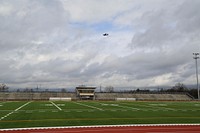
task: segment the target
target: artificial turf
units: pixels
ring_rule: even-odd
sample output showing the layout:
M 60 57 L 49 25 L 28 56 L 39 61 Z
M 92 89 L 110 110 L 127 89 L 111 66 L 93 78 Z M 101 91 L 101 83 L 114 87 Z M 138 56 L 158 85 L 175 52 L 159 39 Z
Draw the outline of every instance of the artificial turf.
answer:
M 76 101 L 65 102 L 63 101 L 53 101 L 53 103 L 50 101 L 23 101 L 17 102 L 0 102 L 0 128 L 13 128 L 36 127 L 63 126 L 72 126 L 95 125 L 103 125 L 136 124 L 156 124 L 179 123 L 200 123 L 200 102 L 142 102 L 134 101 L 136 102 L 114 101 Z

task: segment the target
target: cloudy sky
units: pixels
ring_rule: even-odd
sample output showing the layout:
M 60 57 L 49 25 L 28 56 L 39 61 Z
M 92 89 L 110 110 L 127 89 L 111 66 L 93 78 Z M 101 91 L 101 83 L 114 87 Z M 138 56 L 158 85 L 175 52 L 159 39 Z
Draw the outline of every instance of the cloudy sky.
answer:
M 51 88 L 58 87 L 74 87 L 81 84 L 99 86 L 99 85 L 106 86 L 111 85 L 115 87 L 126 86 L 157 86 L 168 85 L 172 86 L 179 82 L 186 84 L 195 84 L 195 64 L 192 53 L 195 52 L 200 52 L 200 0 L 0 0 L 0 82 L 6 84 L 10 87 L 35 87 L 38 85 Z M 102 33 L 109 33 L 109 36 L 103 36 Z

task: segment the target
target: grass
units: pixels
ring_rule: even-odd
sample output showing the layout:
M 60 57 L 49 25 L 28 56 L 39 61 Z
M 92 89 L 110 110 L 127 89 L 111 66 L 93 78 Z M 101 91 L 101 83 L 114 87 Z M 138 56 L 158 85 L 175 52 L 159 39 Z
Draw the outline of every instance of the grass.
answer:
M 200 102 L 118 102 L 114 101 L 110 102 L 100 101 L 76 102 L 69 102 L 57 101 L 52 103 L 48 101 L 33 101 L 29 103 L 27 101 L 19 102 L 0 102 L 0 129 L 7 128 L 37 127 L 60 126 L 72 126 L 95 125 L 101 125 L 130 124 L 156 124 L 179 123 L 200 123 Z

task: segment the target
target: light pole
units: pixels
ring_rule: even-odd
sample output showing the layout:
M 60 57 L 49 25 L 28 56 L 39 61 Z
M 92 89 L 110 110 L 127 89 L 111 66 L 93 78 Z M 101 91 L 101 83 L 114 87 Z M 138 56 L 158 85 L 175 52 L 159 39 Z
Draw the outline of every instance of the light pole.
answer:
M 193 58 L 195 59 L 196 67 L 196 73 L 197 83 L 198 97 L 198 101 L 200 97 L 199 94 L 199 90 L 198 77 L 198 66 L 197 59 L 199 59 L 199 53 L 193 53 L 194 57 Z

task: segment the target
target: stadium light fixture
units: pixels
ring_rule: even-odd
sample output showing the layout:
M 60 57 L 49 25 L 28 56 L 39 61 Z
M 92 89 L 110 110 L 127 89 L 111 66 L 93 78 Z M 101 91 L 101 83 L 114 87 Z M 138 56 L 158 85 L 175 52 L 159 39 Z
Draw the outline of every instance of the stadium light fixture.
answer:
M 192 58 L 195 59 L 196 69 L 196 73 L 197 83 L 198 97 L 198 101 L 200 97 L 199 94 L 199 89 L 198 76 L 198 66 L 197 59 L 199 59 L 199 53 L 193 53 L 194 57 Z

